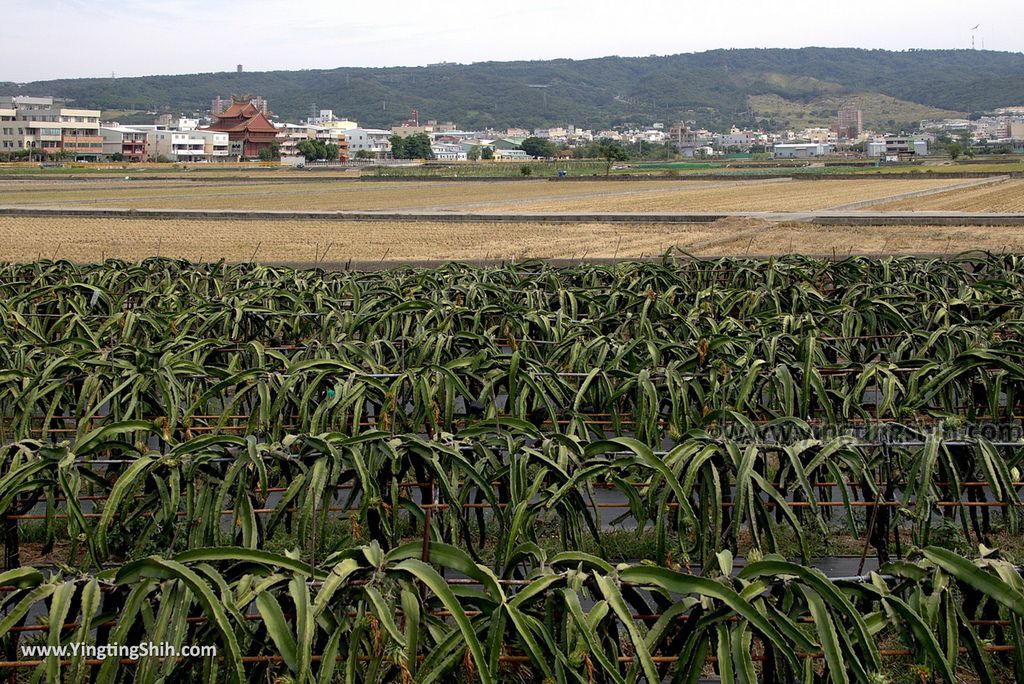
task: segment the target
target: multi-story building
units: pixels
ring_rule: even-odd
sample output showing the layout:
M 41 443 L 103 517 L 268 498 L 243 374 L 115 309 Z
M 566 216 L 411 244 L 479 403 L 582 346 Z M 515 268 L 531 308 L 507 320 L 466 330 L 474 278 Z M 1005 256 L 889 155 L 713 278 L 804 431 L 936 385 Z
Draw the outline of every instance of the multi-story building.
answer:
M 13 150 L 15 130 L 14 121 L 15 123 L 17 111 L 12 107 L 7 108 L 0 106 L 0 153 L 5 154 L 9 153 Z
M 391 132 L 383 129 L 355 128 L 344 131 L 349 155 L 355 159 L 361 150 L 368 151 L 378 158 L 385 157 L 390 150 L 390 140 Z
M 339 160 L 344 162 L 349 159 L 349 153 L 347 139 L 347 131 L 352 129 L 347 129 L 335 126 L 319 126 L 313 128 L 314 138 L 326 144 L 333 144 L 339 147 Z
M 312 125 L 323 125 L 324 123 L 336 121 L 333 110 L 329 109 L 320 109 L 317 114 L 312 115 L 306 119 L 306 123 Z
M 277 133 L 275 140 L 279 145 L 279 152 L 282 159 L 296 158 L 301 156 L 298 147 L 304 140 L 316 140 L 326 144 L 333 144 L 339 146 L 339 161 L 347 161 L 349 157 L 349 145 L 346 138 L 349 129 L 343 129 L 338 127 L 322 126 L 307 124 L 299 124 L 281 123 L 276 125 Z
M 0 97 L 0 152 L 13 152 L 21 150 L 36 150 L 50 154 L 62 154 L 84 161 L 97 160 L 103 153 L 103 139 L 99 131 L 100 111 L 65 107 L 65 102 L 49 97 L 14 96 L 10 97 Z
M 234 102 L 249 102 L 261 113 L 267 117 L 271 116 L 267 101 L 263 97 L 257 96 L 244 96 L 240 98 L 233 95 L 228 98 L 222 98 L 218 96 L 211 101 L 211 116 L 218 117 L 231 107 Z
M 213 131 L 206 129 L 187 131 L 165 130 L 137 127 L 146 130 L 147 137 L 147 149 L 149 157 L 156 160 L 164 159 L 175 162 L 194 162 L 227 161 L 230 155 L 230 141 L 228 132 Z
M 802 141 L 825 145 L 837 143 L 837 137 L 835 132 L 829 128 L 815 127 L 805 128 L 796 135 Z
M 145 161 L 147 157 L 147 131 L 131 127 L 113 125 L 113 126 L 100 126 L 100 133 L 103 140 L 103 156 L 108 157 L 119 153 L 124 161 L 137 162 Z
M 565 139 L 567 136 L 567 130 L 563 127 L 554 127 L 550 128 L 535 128 L 532 136 L 547 139 Z
M 859 139 L 863 132 L 863 115 L 862 110 L 851 107 L 843 107 L 838 110 L 837 119 L 838 125 L 837 129 L 838 137 L 842 139 L 853 140 Z
M 410 122 L 405 122 L 401 125 L 392 127 L 391 131 L 392 135 L 397 135 L 403 138 L 422 133 L 426 134 L 433 139 L 435 128 L 431 125 L 411 125 Z
M 314 138 L 316 129 L 315 125 L 309 125 L 285 123 L 275 124 L 278 130 L 276 141 L 280 146 L 279 152 L 282 158 L 291 158 L 299 156 L 298 145 L 303 141 Z
M 157 116 L 154 122 L 158 129 L 175 130 L 194 130 L 198 128 L 201 120 L 197 118 L 181 117 L 175 117 L 168 113 Z
M 928 155 L 928 145 L 926 140 L 903 137 L 886 137 L 886 138 L 869 142 L 867 148 L 868 155 L 882 157 L 889 159 L 896 159 L 915 156 Z

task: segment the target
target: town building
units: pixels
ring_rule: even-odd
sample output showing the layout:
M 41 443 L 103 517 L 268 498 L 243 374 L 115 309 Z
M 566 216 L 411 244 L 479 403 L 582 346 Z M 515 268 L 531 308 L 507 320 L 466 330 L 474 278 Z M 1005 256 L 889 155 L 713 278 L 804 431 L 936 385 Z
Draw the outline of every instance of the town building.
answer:
M 174 162 L 204 162 L 227 161 L 232 157 L 231 144 L 229 133 L 207 129 L 187 131 L 164 130 L 156 129 L 147 131 L 147 146 L 149 157 L 155 160 L 165 159 Z
M 859 139 L 863 133 L 863 115 L 862 110 L 851 107 L 843 107 L 838 110 L 837 117 L 837 134 L 840 139 L 853 140 Z
M 217 117 L 223 114 L 233 104 L 240 101 L 245 101 L 250 103 L 266 117 L 270 118 L 270 112 L 267 101 L 263 97 L 257 96 L 249 96 L 237 97 L 233 95 L 226 99 L 218 96 L 212 100 L 210 112 L 213 117 Z
M 118 153 L 126 162 L 141 162 L 146 160 L 148 156 L 147 145 L 147 131 L 132 127 L 115 125 L 100 127 L 100 133 L 103 140 L 102 144 L 103 156 L 108 158 Z
M 317 114 L 312 115 L 306 119 L 306 123 L 312 125 L 322 125 L 329 122 L 333 122 L 337 120 L 334 115 L 333 110 L 329 109 L 320 109 Z
M 200 121 L 198 118 L 178 117 L 173 116 L 169 113 L 165 113 L 156 117 L 154 124 L 158 129 L 171 130 L 194 130 L 199 127 Z
M 490 146 L 496 150 L 509 150 L 518 149 L 519 147 L 526 138 L 514 137 L 512 138 L 501 138 L 491 141 Z
M 278 131 L 276 139 L 280 147 L 279 151 L 282 159 L 295 158 L 299 157 L 298 146 L 303 141 L 314 138 L 316 133 L 316 127 L 309 124 L 279 123 L 275 125 Z
M 333 119 L 319 124 L 321 127 L 335 130 L 344 131 L 360 127 L 359 126 L 358 122 L 352 120 L 342 119 Z
M 904 137 L 888 137 L 884 139 L 871 141 L 867 144 L 867 155 L 874 157 L 882 157 L 888 160 L 896 160 L 907 157 L 928 155 L 928 141 Z
M 396 135 L 403 138 L 422 133 L 427 135 L 433 139 L 435 128 L 431 125 L 415 125 L 409 121 L 397 126 L 392 127 L 391 131 L 392 135 Z
M 823 144 L 835 144 L 837 140 L 836 132 L 829 128 L 817 127 L 806 128 L 797 133 L 793 142 L 799 143 L 804 142 Z
M 103 139 L 99 131 L 100 111 L 65 107 L 66 102 L 49 97 L 9 96 L 0 98 L 0 152 L 8 153 L 26 149 L 53 154 L 60 154 L 84 161 L 96 161 L 103 153 Z
M 504 150 L 498 149 L 494 151 L 494 158 L 500 161 L 527 161 L 534 158 L 527 154 L 525 150 Z
M 308 124 L 275 123 L 277 130 L 276 141 L 280 147 L 279 152 L 282 159 L 296 161 L 301 155 L 297 147 L 305 140 L 316 140 L 325 144 L 333 144 L 339 147 L 339 161 L 345 161 L 349 159 L 349 147 L 346 137 L 348 129 Z
M 833 149 L 832 145 L 826 143 L 814 142 L 803 143 L 776 144 L 773 149 L 774 157 L 778 159 L 799 159 L 825 156 L 832 153 Z
M 348 152 L 351 158 L 357 158 L 359 151 L 368 151 L 376 158 L 383 158 L 389 153 L 391 148 L 389 139 L 392 132 L 382 129 L 360 128 L 352 128 L 344 131 Z
M 278 130 L 268 119 L 266 114 L 248 98 L 238 98 L 217 116 L 215 121 L 205 130 L 228 133 L 230 143 L 230 155 L 239 158 L 257 158 L 262 150 L 269 148 L 277 136 Z
M 467 152 L 460 144 L 444 143 L 436 143 L 431 146 L 431 150 L 435 159 L 442 161 L 465 161 L 468 157 Z

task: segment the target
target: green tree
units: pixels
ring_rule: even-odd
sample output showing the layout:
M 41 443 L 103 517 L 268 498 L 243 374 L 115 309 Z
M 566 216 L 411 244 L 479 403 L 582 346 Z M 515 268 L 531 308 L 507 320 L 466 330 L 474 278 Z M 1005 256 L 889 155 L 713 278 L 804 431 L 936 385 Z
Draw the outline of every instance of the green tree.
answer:
M 531 156 L 541 158 L 546 158 L 553 157 L 557 154 L 558 150 L 557 146 L 549 140 L 537 137 L 528 137 L 519 145 L 519 149 L 521 149 Z
M 418 133 L 405 138 L 403 148 L 403 158 L 410 159 L 420 159 L 429 160 L 435 158 L 432 151 L 430 137 L 425 133 Z
M 365 149 L 361 149 L 356 152 L 355 157 L 356 159 L 365 160 L 369 160 L 374 158 L 375 156 L 373 152 L 369 150 Z
M 495 156 L 494 149 L 488 146 L 484 146 L 481 152 L 481 160 L 493 160 Z
M 395 159 L 402 159 L 407 158 L 405 155 L 405 138 L 398 135 L 391 135 L 389 141 L 391 148 L 392 157 Z
M 479 161 L 481 153 L 481 149 L 479 145 L 473 145 L 467 152 L 467 159 L 470 161 Z
M 273 141 L 259 152 L 259 160 L 267 162 L 274 161 L 279 161 L 281 156 L 280 151 L 281 146 L 277 141 Z
M 957 142 L 952 142 L 947 145 L 946 149 L 949 155 L 951 160 L 956 160 L 960 157 L 963 152 L 963 147 L 961 143 Z
M 624 161 L 629 159 L 629 155 L 619 142 L 607 138 L 603 138 L 597 142 L 596 150 L 597 155 L 606 161 L 606 176 L 610 174 L 612 164 L 617 161 Z
M 320 141 L 313 139 L 302 140 L 296 147 L 300 155 L 304 157 L 307 161 L 311 161 L 325 158 L 326 153 L 324 144 Z
M 339 146 L 333 143 L 325 143 L 321 141 L 313 139 L 308 139 L 301 142 L 297 145 L 297 150 L 307 161 L 318 160 L 322 160 L 333 161 L 339 159 L 340 150 Z

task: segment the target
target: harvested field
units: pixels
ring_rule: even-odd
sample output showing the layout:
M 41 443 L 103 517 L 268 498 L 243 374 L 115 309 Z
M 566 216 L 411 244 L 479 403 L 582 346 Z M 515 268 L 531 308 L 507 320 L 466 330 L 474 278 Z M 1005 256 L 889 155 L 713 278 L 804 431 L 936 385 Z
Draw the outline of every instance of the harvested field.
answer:
M 940 193 L 925 197 L 909 199 L 876 205 L 873 209 L 881 211 L 913 210 L 932 211 L 1011 212 L 1024 212 L 1024 180 L 1016 179 L 990 185 Z
M 712 187 L 679 187 L 666 192 L 639 194 L 628 198 L 595 196 L 584 199 L 558 202 L 519 202 L 490 208 L 498 210 L 545 211 L 618 211 L 641 212 L 706 211 L 798 211 L 826 209 L 860 201 L 880 199 L 909 192 L 939 188 L 957 183 L 946 179 L 915 179 L 894 181 L 848 180 L 789 181 L 774 183 L 719 183 Z
M 88 263 L 110 257 L 139 259 L 158 254 L 200 261 L 216 260 L 249 261 L 307 263 L 323 258 L 327 264 L 343 264 L 350 259 L 356 262 L 502 259 L 534 257 L 566 259 L 652 256 L 672 246 L 699 255 L 802 253 L 806 254 L 949 253 L 973 249 L 1024 251 L 1024 239 L 1018 227 L 849 227 L 727 219 L 713 224 L 552 224 L 399 222 L 265 221 L 240 222 L 103 219 L 0 218 L 0 261 L 24 261 L 53 257 Z
M 295 183 L 275 183 L 271 181 L 190 183 L 186 181 L 32 183 L 29 187 L 17 182 L 0 182 L 0 205 L 65 206 L 214 209 L 403 210 L 496 212 L 515 211 L 560 212 L 600 211 L 619 212 L 724 211 L 798 211 L 829 208 L 855 202 L 885 198 L 905 193 L 957 185 L 957 179 L 929 179 L 874 180 L 663 181 L 646 183 L 635 181 L 596 181 L 552 182 L 547 180 L 495 182 L 336 182 L 313 180 Z

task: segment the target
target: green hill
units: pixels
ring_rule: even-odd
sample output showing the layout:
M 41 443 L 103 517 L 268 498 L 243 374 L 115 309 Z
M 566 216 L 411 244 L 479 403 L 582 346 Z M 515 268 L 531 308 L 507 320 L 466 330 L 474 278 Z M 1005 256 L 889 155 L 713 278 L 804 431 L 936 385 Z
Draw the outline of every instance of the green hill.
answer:
M 80 106 L 108 109 L 156 109 L 186 112 L 207 110 L 213 96 L 248 93 L 266 96 L 274 113 L 285 119 L 305 118 L 313 103 L 371 126 L 389 126 L 418 108 L 422 119 L 451 120 L 466 128 L 571 124 L 587 127 L 693 119 L 710 127 L 751 124 L 758 118 L 787 119 L 796 110 L 795 120 L 817 120 L 807 114 L 854 97 L 867 111 L 885 112 L 881 121 L 915 122 L 922 111 L 970 112 L 1024 103 L 1024 53 L 963 50 L 917 50 L 900 52 L 838 48 L 720 50 L 667 56 L 432 65 L 425 67 L 365 68 L 234 73 L 228 72 L 169 76 L 52 80 L 24 84 L 0 83 L 0 93 L 49 94 L 72 98 Z

